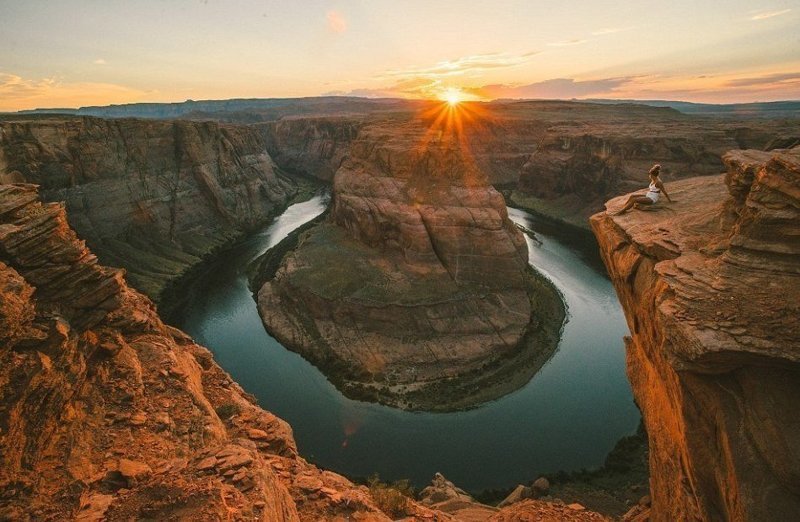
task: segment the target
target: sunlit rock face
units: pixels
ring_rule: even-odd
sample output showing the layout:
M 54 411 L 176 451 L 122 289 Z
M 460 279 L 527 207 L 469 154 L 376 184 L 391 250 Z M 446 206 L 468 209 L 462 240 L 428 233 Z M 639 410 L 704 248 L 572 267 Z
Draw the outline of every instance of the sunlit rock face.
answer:
M 259 407 L 214 361 L 210 352 L 159 319 L 152 301 L 128 287 L 120 270 L 103 267 L 70 228 L 62 205 L 40 203 L 34 185 L 0 185 L 0 383 L 0 520 L 260 520 L 269 522 L 330 519 L 351 516 L 358 519 L 386 520 L 367 490 L 334 473 L 320 470 L 299 457 L 289 425 Z M 410 503 L 408 514 L 432 519 L 432 511 Z
M 527 248 L 523 235 L 508 218 L 503 197 L 489 185 L 485 173 L 477 168 L 460 133 L 446 127 L 429 127 L 422 121 L 375 123 L 362 129 L 333 180 L 333 198 L 329 220 L 300 236 L 297 249 L 288 254 L 272 279 L 258 291 L 259 308 L 267 328 L 282 341 L 327 370 L 344 390 L 405 407 L 437 408 L 430 398 L 431 388 L 449 380 L 454 387 L 470 388 L 457 380 L 518 352 L 525 334 L 538 331 L 540 348 L 553 342 L 563 316 L 560 301 L 550 286 L 532 276 L 527 267 Z M 448 399 L 441 397 L 441 408 L 461 407 L 490 398 L 478 390 L 461 389 Z M 538 298 L 530 283 L 533 277 L 543 296 Z
M 746 150 L 730 152 L 723 157 L 728 170 L 725 178 L 695 178 L 666 185 L 676 202 L 648 211 L 633 211 L 622 216 L 599 213 L 591 219 L 604 259 L 626 313 L 632 334 L 627 347 L 628 373 L 649 434 L 653 520 L 792 520 L 800 510 L 800 410 L 796 406 L 800 397 L 800 237 L 800 148 L 770 152 Z M 610 211 L 618 209 L 624 201 L 619 197 L 606 204 Z
M 471 158 L 490 183 L 502 189 L 514 204 L 583 228 L 588 228 L 588 217 L 601 209 L 608 198 L 637 189 L 647 184 L 647 171 L 656 162 L 661 164 L 663 179 L 670 181 L 701 175 L 713 175 L 720 172 L 722 155 L 730 149 L 770 149 L 790 147 L 797 142 L 797 120 L 772 118 L 697 117 L 670 108 L 628 104 L 604 104 L 558 101 L 496 101 L 484 104 L 462 103 L 458 106 L 466 115 L 461 123 L 462 136 L 469 149 Z M 392 112 L 336 113 L 330 108 L 319 116 L 301 115 L 259 125 L 265 134 L 269 154 L 280 167 L 292 172 L 329 180 L 348 156 L 351 146 L 357 146 L 359 131 L 381 121 L 394 121 L 401 125 L 437 104 L 422 101 L 423 109 L 410 103 L 406 105 L 399 103 Z
M 160 299 L 167 288 L 203 258 L 253 227 L 263 224 L 284 207 L 296 190 L 295 184 L 278 173 L 266 149 L 264 135 L 256 129 L 243 126 L 228 126 L 213 122 L 122 120 L 54 117 L 0 122 L 0 182 L 28 182 L 40 185 L 43 199 L 50 201 L 65 201 L 70 223 L 98 254 L 104 263 L 125 268 L 132 284 L 155 299 Z

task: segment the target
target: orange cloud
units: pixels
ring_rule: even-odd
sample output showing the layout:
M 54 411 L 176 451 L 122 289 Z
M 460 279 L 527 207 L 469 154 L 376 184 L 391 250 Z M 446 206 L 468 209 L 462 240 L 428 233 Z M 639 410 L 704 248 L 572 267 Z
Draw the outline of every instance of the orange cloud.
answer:
M 390 83 L 382 87 L 353 89 L 348 91 L 335 91 L 327 94 L 373 97 L 440 99 L 447 89 L 459 89 L 468 100 L 487 100 L 503 98 L 520 99 L 583 99 L 588 98 L 680 100 L 711 103 L 728 103 L 796 99 L 800 88 L 800 72 L 791 69 L 785 72 L 772 72 L 730 73 L 723 75 L 677 76 L 659 75 L 640 75 L 577 80 L 570 78 L 557 78 L 526 84 L 493 84 L 473 86 L 453 82 L 451 77 L 430 77 L 420 76 Z
M 334 10 L 330 10 L 326 15 L 327 25 L 329 30 L 333 32 L 338 34 L 343 33 L 347 30 L 347 22 L 343 15 L 339 12 Z
M 0 73 L 0 111 L 14 111 L 35 108 L 73 108 L 90 105 L 102 105 L 116 103 L 125 103 L 139 100 L 151 93 L 115 84 L 88 82 L 64 82 L 54 78 L 47 78 L 36 80 L 26 79 L 16 75 Z
M 579 98 L 594 95 L 606 95 L 612 93 L 621 86 L 632 81 L 632 77 L 618 77 L 593 80 L 579 81 L 569 78 L 552 79 L 525 85 L 515 86 L 501 84 L 487 85 L 481 87 L 468 89 L 471 93 L 483 98 L 492 99 L 504 98 L 549 99 L 556 98 L 560 99 Z
M 750 20 L 754 21 L 758 21 L 767 19 L 786 14 L 792 11 L 792 9 L 784 9 L 782 10 L 761 12 L 751 16 Z
M 490 70 L 518 66 L 531 60 L 536 55 L 541 51 L 532 51 L 522 54 L 494 53 L 465 56 L 456 59 L 443 61 L 427 67 L 411 67 L 406 69 L 390 70 L 384 73 L 384 77 L 401 78 L 416 78 L 439 79 L 452 76 L 457 76 Z

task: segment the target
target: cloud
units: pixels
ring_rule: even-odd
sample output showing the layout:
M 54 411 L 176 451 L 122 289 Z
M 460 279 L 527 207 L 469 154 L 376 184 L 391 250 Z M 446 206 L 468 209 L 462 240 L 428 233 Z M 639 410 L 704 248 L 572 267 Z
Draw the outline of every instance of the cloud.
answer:
M 782 10 L 761 12 L 751 16 L 750 20 L 754 21 L 758 21 L 767 19 L 786 14 L 792 11 L 792 9 L 784 9 Z
M 726 83 L 727 86 L 736 87 L 743 87 L 759 85 L 763 85 L 783 83 L 791 83 L 800 82 L 800 72 L 793 72 L 789 73 L 778 73 L 765 75 L 761 76 L 736 79 L 731 80 Z
M 427 67 L 412 67 L 405 69 L 390 70 L 385 72 L 383 76 L 394 78 L 418 78 L 439 79 L 447 77 L 464 75 L 484 71 L 518 66 L 531 60 L 536 55 L 541 51 L 531 51 L 522 54 L 494 53 L 466 56 L 451 60 L 442 61 Z
M 567 40 L 556 42 L 552 42 L 547 44 L 548 46 L 553 47 L 561 47 L 579 45 L 589 41 L 585 39 L 570 39 L 572 40 Z
M 101 105 L 115 103 L 123 103 L 140 100 L 149 93 L 121 85 L 91 82 L 66 82 L 56 78 L 26 79 L 17 75 L 0 73 L 0 111 L 12 111 L 35 108 L 50 107 L 77 107 L 89 105 Z
M 441 80 L 424 78 L 411 78 L 411 79 L 399 81 L 389 86 L 376 88 L 357 88 L 346 91 L 341 90 L 325 93 L 325 95 L 340 95 L 373 98 L 433 98 L 444 89 Z
M 395 98 L 402 97 L 398 92 L 389 88 L 385 89 L 375 88 L 377 89 L 363 88 L 346 91 L 344 90 L 331 91 L 323 93 L 323 96 L 347 96 L 369 98 Z
M 429 66 L 413 66 L 406 68 L 388 70 L 377 76 L 378 80 L 386 85 L 374 88 L 358 88 L 346 91 L 337 91 L 328 94 L 374 97 L 438 98 L 445 89 L 456 87 L 452 83 L 457 77 L 462 83 L 467 79 L 480 76 L 483 72 L 515 67 L 528 62 L 542 51 L 530 51 L 521 54 L 507 53 L 492 53 L 464 56 L 450 60 L 441 61 Z
M 800 81 L 800 73 L 769 73 L 745 77 L 736 73 L 728 73 L 723 76 L 713 75 L 687 76 L 665 76 L 657 75 L 632 77 L 631 81 L 624 84 L 605 97 L 620 99 L 646 99 L 681 100 L 710 103 L 738 103 L 797 99 L 798 85 Z
M 344 33 L 347 29 L 347 21 L 341 13 L 335 10 L 330 10 L 326 15 L 327 27 L 331 32 L 339 34 Z
M 434 99 L 441 97 L 441 93 L 451 87 L 458 88 L 467 95 L 468 99 L 566 99 L 579 98 L 642 99 L 681 100 L 711 103 L 730 103 L 797 99 L 800 72 L 784 72 L 746 75 L 741 74 L 676 76 L 662 75 L 642 75 L 601 78 L 581 81 L 570 78 L 555 78 L 523 85 L 493 84 L 471 87 L 462 83 L 465 78 L 458 77 L 459 83 L 451 83 L 450 78 L 415 78 L 392 82 L 373 88 L 359 88 L 348 91 L 338 91 L 331 94 L 372 97 L 390 97 Z
M 552 79 L 520 86 L 516 86 L 501 84 L 486 85 L 481 87 L 468 89 L 472 94 L 489 99 L 505 98 L 556 99 L 578 98 L 593 95 L 609 94 L 619 87 L 632 81 L 633 77 L 619 77 L 582 81 L 566 78 Z
M 92 63 L 96 65 L 105 65 L 107 64 L 106 60 L 102 58 L 95 59 Z
M 591 34 L 595 36 L 599 36 L 613 34 L 622 32 L 627 31 L 634 28 L 630 27 L 619 28 L 615 27 L 613 28 L 601 28 L 591 32 Z

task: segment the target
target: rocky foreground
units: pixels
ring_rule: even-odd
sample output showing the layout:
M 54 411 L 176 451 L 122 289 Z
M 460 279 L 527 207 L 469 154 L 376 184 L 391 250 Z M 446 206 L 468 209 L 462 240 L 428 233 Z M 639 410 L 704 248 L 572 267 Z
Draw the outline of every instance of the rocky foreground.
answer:
M 68 226 L 62 205 L 39 203 L 35 187 L 28 185 L 0 185 L 0 383 L 0 447 L 2 451 L 0 482 L 2 517 L 8 520 L 69 520 L 194 519 L 198 520 L 253 519 L 276 521 L 352 515 L 357 512 L 380 514 L 369 494 L 338 475 L 321 471 L 299 458 L 289 425 L 257 407 L 246 393 L 213 361 L 211 354 L 179 331 L 161 323 L 150 300 L 126 286 L 122 271 L 102 267 Z
M 417 120 L 400 124 L 376 124 L 363 128 L 334 179 L 330 219 L 299 236 L 298 246 L 286 255 L 279 268 L 258 291 L 259 310 L 267 328 L 281 342 L 321 367 L 347 395 L 369 398 L 410 409 L 451 409 L 467 407 L 505 394 L 528 381 L 509 374 L 521 370 L 528 376 L 554 351 L 564 315 L 563 305 L 553 285 L 529 269 L 525 238 L 508 217 L 503 197 L 489 185 L 486 176 L 471 160 L 456 131 L 426 127 Z
M 560 520 L 601 520 L 603 516 L 554 502 L 529 500 L 502 511 L 465 499 L 449 511 L 428 507 L 408 499 L 388 504 L 383 490 L 357 486 L 337 474 L 318 469 L 299 456 L 288 424 L 260 408 L 214 361 L 210 353 L 178 330 L 162 324 L 151 301 L 127 286 L 121 270 L 103 267 L 68 226 L 63 204 L 41 204 L 34 185 L 0 185 L 0 512 L 0 520 L 96 521 L 103 520 L 259 520 L 267 522 L 310 520 L 537 520 L 557 513 Z
M 627 348 L 628 374 L 649 435 L 652 502 L 651 520 L 793 520 L 800 511 L 800 332 L 800 148 L 770 152 L 735 150 L 723 156 L 729 172 L 723 178 L 697 178 L 666 184 L 676 203 L 614 217 L 611 213 L 623 205 L 622 197 L 607 203 L 608 212 L 595 215 L 591 222 L 632 331 Z

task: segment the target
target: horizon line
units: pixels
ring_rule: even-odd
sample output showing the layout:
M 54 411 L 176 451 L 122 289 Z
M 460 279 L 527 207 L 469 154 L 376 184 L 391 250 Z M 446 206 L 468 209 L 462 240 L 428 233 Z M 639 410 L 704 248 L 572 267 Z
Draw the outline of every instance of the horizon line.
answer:
M 0 114 L 21 114 L 34 111 L 72 111 L 141 105 L 180 105 L 190 103 L 204 103 L 234 101 L 265 101 L 272 100 L 279 101 L 325 99 L 346 99 L 372 101 L 426 102 L 441 102 L 437 99 L 428 97 L 376 97 L 345 94 L 323 94 L 314 96 L 258 97 L 241 97 L 197 99 L 188 98 L 181 101 L 139 101 L 101 105 L 87 105 L 76 107 L 37 107 L 21 109 L 14 111 L 0 111 Z M 583 98 L 511 98 L 505 97 L 481 100 L 465 100 L 460 103 L 474 103 L 487 104 L 497 102 L 553 101 L 570 102 L 617 102 L 621 104 L 635 102 L 641 103 L 650 102 L 675 103 L 723 107 L 727 106 L 790 103 L 800 103 L 800 98 L 775 100 L 729 102 L 725 103 L 699 102 L 681 99 L 655 98 L 605 98 L 601 97 Z

